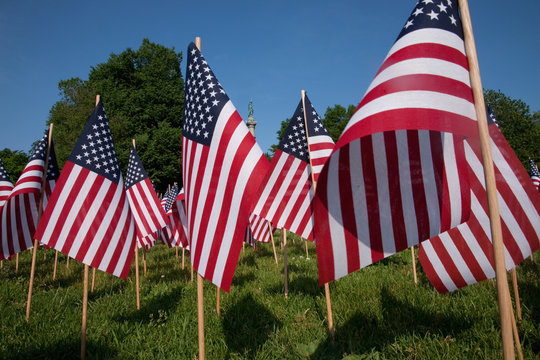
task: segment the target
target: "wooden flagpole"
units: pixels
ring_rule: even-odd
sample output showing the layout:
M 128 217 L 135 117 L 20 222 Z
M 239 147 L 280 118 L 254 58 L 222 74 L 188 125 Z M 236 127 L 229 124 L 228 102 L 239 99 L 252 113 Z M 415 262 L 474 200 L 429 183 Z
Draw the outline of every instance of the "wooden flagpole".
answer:
M 89 267 L 86 263 L 84 266 L 83 297 L 82 319 L 81 334 L 81 360 L 85 360 L 86 344 L 86 333 L 87 315 L 88 293 L 88 287 Z M 100 96 L 99 93 L 96 97 L 95 106 L 97 106 L 100 100 Z M 69 260 L 69 255 L 68 258 Z
M 175 247 L 176 253 L 176 260 L 178 263 L 179 256 L 178 247 L 177 246 Z
M 140 310 L 140 301 L 139 272 L 139 261 L 138 244 L 136 244 L 135 247 L 135 267 L 136 287 L 136 304 L 137 310 Z M 135 149 L 136 145 L 135 139 L 132 139 L 132 144 Z
M 185 268 L 185 250 L 186 249 L 182 248 L 182 270 L 186 269 Z
M 145 277 L 147 273 L 147 263 L 146 252 L 146 248 L 144 247 L 142 248 L 143 258 L 143 273 Z
M 19 253 L 16 254 L 15 268 L 15 272 L 16 274 L 18 273 L 19 257 Z
M 504 251 L 496 185 L 491 149 L 491 144 L 487 122 L 485 105 L 479 67 L 476 50 L 469 9 L 467 0 L 458 0 L 461 13 L 464 35 L 465 47 L 468 61 L 478 126 L 482 152 L 482 157 L 485 175 L 486 188 L 492 236 L 498 299 L 498 304 L 500 315 L 503 350 L 503 356 L 505 360 L 515 358 L 512 331 L 512 310 L 505 265 Z
M 205 348 L 204 325 L 204 309 L 203 286 L 203 279 L 201 275 L 197 272 L 197 285 L 198 323 L 198 334 L 199 356 L 199 360 L 205 360 Z M 195 40 L 195 44 L 199 51 L 201 51 L 201 38 L 196 36 Z M 193 265 L 192 268 L 192 275 L 193 273 Z
M 216 308 L 217 317 L 220 317 L 220 296 L 221 292 L 219 287 L 217 285 L 216 287 L 217 291 L 217 295 Z
M 45 192 L 45 186 L 47 179 L 48 160 L 49 160 L 53 126 L 52 122 L 49 127 L 48 143 L 45 160 L 41 186 L 39 206 L 38 209 L 37 224 L 40 221 L 43 210 L 43 200 Z M 38 240 L 34 239 L 30 277 L 26 311 L 26 320 L 27 324 L 29 321 L 31 302 L 33 285 L 36 263 Z
M 278 261 L 276 251 L 274 239 L 272 229 L 271 223 L 268 220 L 267 224 L 268 223 L 270 234 L 272 245 L 275 262 L 276 266 L 278 265 Z
M 313 194 L 316 190 L 316 182 L 314 177 L 311 156 L 311 152 L 310 148 L 308 128 L 306 112 L 305 103 L 305 97 L 306 93 L 305 90 L 301 90 L 302 104 L 303 111 L 304 115 L 304 122 L 308 149 L 310 165 L 312 182 L 313 186 Z M 332 311 L 331 300 L 330 295 L 329 284 L 325 283 L 324 285 L 326 302 L 328 319 L 328 325 L 330 334 L 333 339 L 334 336 L 333 318 Z M 307 243 L 306 248 L 307 250 Z
M 58 257 L 58 250 L 56 250 L 55 253 L 55 258 L 53 272 L 53 281 L 55 280 L 57 267 Z
M 511 317 L 512 321 L 512 325 L 513 335 L 515 340 L 516 350 L 517 348 L 518 358 L 519 360 L 523 360 L 523 355 L 517 327 L 516 322 L 513 311 L 513 308 L 512 311 L 512 315 Z
M 517 318 L 517 319 L 520 323 L 522 319 L 522 317 L 519 292 L 518 288 L 517 275 L 516 270 L 514 267 L 511 271 L 512 280 L 513 286 L 514 298 L 516 310 Z
M 287 240 L 286 229 L 282 227 L 281 232 L 281 240 L 283 244 L 283 251 L 284 271 L 284 289 L 285 299 L 288 299 L 288 276 L 287 255 Z
M 69 255 L 67 255 L 66 265 L 66 269 L 69 269 Z
M 411 246 L 412 264 L 413 272 L 414 284 L 417 285 L 418 283 L 417 275 L 416 264 L 415 250 L 414 246 Z
M 95 281 L 96 273 L 96 268 L 93 267 L 92 270 L 92 277 L 91 288 L 91 292 L 95 291 L 94 290 Z

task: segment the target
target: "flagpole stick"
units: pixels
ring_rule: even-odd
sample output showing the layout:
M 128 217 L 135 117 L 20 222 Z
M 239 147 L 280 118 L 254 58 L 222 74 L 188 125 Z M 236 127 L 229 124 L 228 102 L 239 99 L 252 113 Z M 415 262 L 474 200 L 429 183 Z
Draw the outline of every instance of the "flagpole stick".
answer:
M 45 192 L 45 188 L 47 177 L 48 162 L 50 154 L 51 140 L 53 128 L 52 122 L 49 127 L 48 143 L 44 165 L 41 185 L 39 206 L 38 209 L 37 224 L 40 221 L 43 209 L 43 200 Z M 28 295 L 27 299 L 26 316 L 26 322 L 29 322 L 32 294 L 33 285 L 36 263 L 38 240 L 34 238 L 34 244 L 33 248 L 31 270 L 30 275 Z
M 176 261 L 178 262 L 179 255 L 178 252 L 178 247 L 175 247 L 176 253 Z
M 216 286 L 217 292 L 216 305 L 216 309 L 217 317 L 220 317 L 220 296 L 221 292 L 219 286 Z
M 269 221 L 266 223 L 268 223 L 270 234 L 272 245 L 275 262 L 276 266 L 278 265 L 278 261 L 277 256 L 274 239 L 271 225 Z
M 505 360 L 515 358 L 512 334 L 511 315 L 512 310 L 505 265 L 504 251 L 496 185 L 491 149 L 491 144 L 487 122 L 483 91 L 469 9 L 467 0 L 459 0 L 464 34 L 464 38 L 470 74 L 480 139 L 485 176 L 486 188 L 492 236 L 496 277 L 499 310 L 500 314 L 503 355 Z
M 413 271 L 414 284 L 417 285 L 418 283 L 416 267 L 416 263 L 415 250 L 414 246 L 411 246 L 412 263 Z
M 186 249 L 182 248 L 182 270 L 186 269 L 185 268 L 185 250 Z
M 285 299 L 288 299 L 288 281 L 287 250 L 287 240 L 286 229 L 282 227 L 281 232 L 281 239 L 283 243 L 283 251 L 284 271 L 284 287 Z
M 511 270 L 511 272 L 513 287 L 514 297 L 516 310 L 517 318 L 517 319 L 520 323 L 522 319 L 522 317 L 519 292 L 518 288 L 517 275 L 516 270 L 515 268 Z
M 69 269 L 69 255 L 67 255 L 66 265 L 66 269 Z
M 136 244 L 135 251 L 135 267 L 136 287 L 136 302 L 137 310 L 140 310 L 140 300 L 139 281 L 139 260 L 138 251 L 138 247 Z
M 313 194 L 316 190 L 316 183 L 312 169 L 313 169 L 311 157 L 310 143 L 309 140 L 308 128 L 306 112 L 305 105 L 305 98 L 306 94 L 305 90 L 301 90 L 302 104 L 303 111 L 304 117 L 304 121 L 309 157 L 311 173 L 311 177 L 313 186 Z M 324 287 L 325 291 L 325 297 L 326 301 L 328 322 L 329 332 L 332 338 L 334 337 L 333 317 L 329 286 L 326 282 Z
M 53 281 L 55 280 L 57 267 L 58 257 L 58 250 L 56 250 L 55 253 L 55 258 L 53 270 Z
M 308 242 L 307 240 L 304 240 L 305 247 L 306 253 L 306 259 L 309 260 Z
M 83 294 L 82 322 L 81 333 L 81 359 L 83 360 L 85 359 L 86 341 L 86 337 L 87 315 L 88 293 L 88 284 L 89 270 L 89 266 L 85 264 L 84 267 L 84 271 Z
M 513 335 L 514 337 L 516 349 L 517 349 L 518 357 L 519 360 L 523 360 L 523 355 L 517 327 L 516 322 L 513 311 L 513 308 L 512 311 L 512 315 L 511 313 Z
M 203 286 L 203 279 L 201 275 L 197 272 L 197 289 L 198 311 L 198 334 L 199 356 L 199 360 L 205 360 L 205 348 L 204 325 L 204 309 Z M 195 44 L 198 50 L 201 51 L 201 38 L 196 36 L 195 40 Z M 192 275 L 193 273 L 193 265 L 192 267 Z
M 15 271 L 16 275 L 18 273 L 19 257 L 19 253 L 16 254 L 16 259 L 15 263 L 16 267 L 15 266 Z
M 91 288 L 91 292 L 95 291 L 94 290 L 95 280 L 96 272 L 96 268 L 93 267 L 92 270 L 92 277 Z
M 190 281 L 193 282 L 194 278 L 194 270 L 192 264 L 190 264 L 191 273 L 191 277 Z M 190 256 L 191 258 L 191 254 L 190 252 Z
M 142 248 L 143 256 L 143 272 L 144 276 L 146 276 L 147 270 L 146 252 L 146 248 L 144 247 Z

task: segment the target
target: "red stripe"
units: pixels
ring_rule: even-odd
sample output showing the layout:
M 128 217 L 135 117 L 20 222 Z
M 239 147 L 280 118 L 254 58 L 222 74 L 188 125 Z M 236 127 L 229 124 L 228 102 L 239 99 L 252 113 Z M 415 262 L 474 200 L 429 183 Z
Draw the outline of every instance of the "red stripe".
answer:
M 437 237 L 431 239 L 433 247 L 436 251 L 441 262 L 449 275 L 450 273 L 452 280 L 458 288 L 466 286 L 467 284 L 452 259 L 450 255 L 447 251 L 445 246 L 442 243 L 441 239 L 437 235 Z
M 440 233 L 450 228 L 450 225 L 446 228 L 442 229 L 443 212 L 447 211 L 442 208 L 446 206 L 449 211 L 450 203 L 443 203 L 444 193 L 449 189 L 445 189 L 446 183 L 444 177 L 444 153 L 442 141 L 442 133 L 433 131 L 429 131 L 429 137 L 433 172 L 433 176 L 435 183 L 434 185 L 436 189 L 437 195 L 439 214 L 439 229 L 431 229 L 428 238 L 419 239 L 419 241 L 425 240 L 436 233 Z M 459 179 L 452 179 L 452 181 L 459 181 Z M 430 201 L 435 201 L 435 199 L 430 199 Z
M 286 199 L 281 199 L 279 206 L 272 217 L 269 216 L 269 210 L 275 200 L 283 181 L 283 177 L 289 170 L 295 158 L 277 149 L 271 163 L 271 170 L 268 171 L 266 179 L 264 180 L 265 186 L 265 191 L 269 184 L 271 175 L 275 172 L 277 165 L 282 156 L 286 156 L 285 161 L 282 165 L 281 169 L 278 169 L 278 175 L 274 183 L 270 184 L 271 188 L 265 203 L 261 211 L 260 216 L 268 219 L 277 224 L 280 217 L 283 211 L 283 203 Z M 289 193 L 288 189 L 286 193 Z M 296 175 L 295 171 L 294 175 Z
M 478 261 L 475 255 L 471 250 L 467 243 L 473 241 L 478 241 L 483 238 L 480 236 L 474 236 L 473 232 L 474 239 L 465 239 L 462 232 L 456 228 L 451 230 L 449 234 L 452 241 L 465 262 L 468 268 L 475 278 L 476 282 L 479 282 L 487 278 Z
M 120 278 L 126 278 L 129 272 L 130 267 L 134 253 L 135 248 L 136 244 L 136 240 L 135 236 L 128 238 L 129 231 L 135 229 L 131 229 L 131 215 L 128 209 L 128 213 L 126 218 L 124 224 L 122 224 L 122 230 L 120 238 L 116 243 L 112 257 L 108 267 L 108 272 L 112 273 L 115 269 L 120 261 L 120 258 L 126 246 L 128 247 L 125 262 L 120 274 Z M 128 206 L 125 200 L 127 199 L 123 198 L 121 203 L 126 204 L 123 206 Z
M 461 195 L 461 215 L 462 213 L 461 221 L 462 223 L 468 220 L 471 215 L 471 194 L 469 180 L 469 175 L 468 164 L 466 158 L 464 146 L 464 142 L 461 136 L 455 135 L 453 136 L 454 146 L 454 150 L 457 164 L 459 181 L 460 183 Z
M 392 131 L 403 129 L 422 129 L 454 133 L 466 136 L 477 136 L 478 129 L 476 121 L 464 116 L 453 113 L 435 109 L 413 108 L 406 108 L 378 112 L 357 122 L 344 132 L 339 139 L 333 151 L 354 140 L 377 132 Z
M 350 150 L 348 145 L 339 154 L 339 160 L 338 174 L 341 214 L 343 223 L 343 227 L 347 256 L 348 273 L 349 273 L 360 268 L 358 241 L 358 232 L 356 226 L 356 218 L 354 208 L 349 208 L 347 205 L 352 198 L 352 188 L 350 178 L 350 172 L 349 168 L 351 160 L 349 152 Z M 338 261 L 342 261 L 340 258 Z
M 192 141 L 192 146 L 200 146 L 202 151 L 199 163 L 194 165 L 193 163 L 189 173 L 192 181 L 195 181 L 194 188 L 193 187 L 194 193 L 189 195 L 193 200 L 192 205 L 192 209 L 190 209 L 190 214 L 188 218 L 190 222 L 190 238 L 193 244 L 193 237 L 194 239 L 193 231 L 195 224 L 195 213 L 197 209 L 198 202 L 200 195 L 202 182 L 205 176 L 211 176 L 206 174 L 206 169 L 208 157 L 209 149 L 208 147 L 202 145 L 198 145 Z M 191 250 L 193 257 L 192 263 L 196 270 L 198 268 L 203 242 L 198 240 L 202 237 L 199 235 L 196 245 L 198 245 Z M 207 197 L 205 206 L 211 200 Z M 203 222 L 207 220 L 203 216 L 202 220 Z M 201 224 L 197 224 L 198 227 L 201 227 Z M 193 176 L 192 172 L 195 172 L 195 176 Z M 204 209 L 202 214 L 205 214 Z
M 444 294 L 448 292 L 448 290 L 438 275 L 429 258 L 426 254 L 423 246 L 420 244 L 419 246 L 418 257 L 424 271 L 429 280 L 439 293 Z
M 407 139 L 409 151 L 409 160 L 412 191 L 418 230 L 419 241 L 425 240 L 430 238 L 430 233 L 429 214 L 425 195 L 425 191 L 422 174 L 422 169 L 420 153 L 419 136 L 418 131 L 410 130 L 407 133 Z

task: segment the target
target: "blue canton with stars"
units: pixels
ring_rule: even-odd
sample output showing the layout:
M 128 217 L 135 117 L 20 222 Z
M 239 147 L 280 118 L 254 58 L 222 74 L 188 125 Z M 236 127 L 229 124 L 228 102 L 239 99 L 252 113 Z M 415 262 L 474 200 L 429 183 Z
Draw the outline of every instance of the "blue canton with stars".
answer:
M 177 184 L 174 184 L 166 195 L 167 195 L 167 200 L 164 208 L 166 212 L 170 210 L 179 192 L 179 188 L 178 188 Z
M 397 39 L 413 31 L 425 28 L 437 28 L 449 31 L 454 33 L 463 39 L 463 31 L 458 9 L 458 2 L 454 0 L 420 0 L 417 4 L 407 21 Z
M 11 182 L 10 178 L 1 159 L 0 160 L 0 181 L 6 181 Z
M 529 163 L 531 170 L 530 174 L 531 178 L 533 176 L 540 178 L 540 172 L 533 159 L 529 158 Z
M 486 105 L 487 111 L 487 119 L 488 125 L 492 125 L 490 124 L 495 123 L 499 128 L 499 124 L 497 120 L 494 112 L 490 103 Z
M 283 138 L 277 148 L 305 162 L 309 162 L 309 155 L 305 128 L 304 113 L 301 99 L 287 127 Z M 309 136 L 326 135 L 328 134 L 322 123 L 321 119 L 313 107 L 307 96 L 305 98 L 307 123 Z
M 183 136 L 193 141 L 209 146 L 211 141 L 217 119 L 224 105 L 229 101 L 228 97 L 205 60 L 201 53 L 197 48 L 193 42 L 188 47 L 188 52 L 186 78 L 185 103 L 183 130 Z
M 121 177 L 121 174 L 116 153 L 114 147 L 108 121 L 101 100 L 96 107 L 88 120 L 82 133 L 78 139 L 74 149 L 68 159 L 70 161 L 100 175 L 113 182 L 118 184 Z
M 131 149 L 126 178 L 126 182 L 125 184 L 127 190 L 134 185 L 148 178 L 148 176 L 135 149 L 132 144 Z

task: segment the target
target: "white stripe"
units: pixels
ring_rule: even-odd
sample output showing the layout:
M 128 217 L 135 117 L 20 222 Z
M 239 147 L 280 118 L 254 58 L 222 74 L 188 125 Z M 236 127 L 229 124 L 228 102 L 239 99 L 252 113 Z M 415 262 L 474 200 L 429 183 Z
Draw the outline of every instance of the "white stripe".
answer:
M 299 215 L 302 219 L 305 214 L 305 207 L 303 212 L 300 210 L 295 210 L 294 207 L 302 194 L 300 194 L 308 181 L 310 175 L 308 166 L 306 166 L 300 175 L 296 184 L 292 184 L 293 179 L 298 172 L 298 168 L 306 164 L 294 157 L 294 161 L 286 175 L 280 178 L 281 186 L 273 202 L 270 210 L 268 213 L 268 217 L 275 220 L 275 212 L 284 200 L 286 193 L 290 193 L 291 195 L 287 202 L 285 207 L 276 223 L 276 227 L 282 228 L 292 215 L 294 210 L 296 212 L 295 217 L 291 225 L 289 230 L 297 233 L 300 220 L 297 219 Z M 309 193 L 308 196 L 304 196 L 305 198 L 309 198 Z M 301 204 L 305 202 L 304 198 Z M 310 198 L 308 202 L 312 202 Z
M 166 226 L 166 222 L 164 218 L 161 213 L 157 203 L 157 198 L 151 184 L 149 180 L 146 180 L 140 184 L 142 190 L 144 194 L 144 196 L 148 201 L 150 205 L 150 209 L 146 209 L 150 212 L 153 213 L 158 221 L 158 225 L 156 226 L 162 227 Z M 149 216 L 149 221 L 152 225 L 154 223 Z M 153 232 L 157 231 L 160 228 L 156 228 Z
M 311 204 L 313 196 L 313 189 L 314 188 L 310 187 L 307 196 L 303 197 L 301 204 L 291 225 L 291 231 L 300 236 L 307 239 L 313 227 L 312 218 Z M 310 218 L 308 222 L 304 228 L 300 229 L 299 227 L 306 214 L 310 214 Z M 300 197 L 298 196 L 295 198 L 300 199 Z M 290 201 L 288 205 L 294 201 Z M 306 183 L 304 181 L 303 187 Z
M 480 245 L 476 237 L 472 232 L 468 224 L 464 223 L 458 227 L 458 228 L 461 233 L 467 244 L 481 268 L 487 279 L 492 278 L 496 275 L 492 266 Z
M 410 75 L 431 75 L 449 78 L 462 83 L 470 87 L 470 76 L 468 70 L 457 64 L 444 60 L 432 58 L 416 58 L 412 59 L 404 60 L 387 67 L 376 76 L 370 85 L 366 92 L 366 95 L 377 86 L 387 81 L 400 77 Z
M 388 174 L 385 139 L 383 133 L 377 133 L 372 135 L 372 143 L 373 159 L 375 170 L 375 174 L 377 186 L 377 194 L 379 210 L 380 230 L 381 234 L 382 246 L 384 257 L 394 254 L 396 252 L 394 235 L 393 230 L 393 223 L 391 207 L 391 202 L 389 190 Z
M 194 254 L 198 253 L 202 250 L 199 247 L 198 239 L 199 223 L 197 220 L 198 212 L 203 210 L 202 208 L 206 202 L 206 198 L 208 193 L 207 190 L 209 186 L 210 176 L 203 176 L 202 183 L 200 189 L 206 189 L 199 192 L 197 199 L 198 203 L 198 208 L 194 208 L 193 206 L 195 199 L 195 186 L 199 168 L 196 164 L 200 164 L 203 148 L 204 150 L 204 145 L 200 145 L 193 141 L 189 141 L 191 150 L 190 151 L 195 153 L 193 164 L 191 164 L 190 172 L 186 175 L 189 180 L 190 190 L 188 194 L 186 191 L 186 203 L 189 201 L 187 216 L 188 218 L 188 228 L 191 235 L 191 246 Z M 207 168 L 212 169 L 216 154 L 211 152 L 210 152 L 207 163 Z M 189 256 L 192 264 L 196 256 Z M 194 228 L 192 230 L 190 227 L 193 219 Z M 212 163 L 210 168 L 208 164 L 210 160 Z
M 438 110 L 456 114 L 476 121 L 476 116 L 474 104 L 461 98 L 454 96 L 432 91 L 411 90 L 388 94 L 377 98 L 366 104 L 356 111 L 345 128 L 344 133 L 356 123 L 370 116 L 386 111 L 399 109 L 412 108 Z
M 410 172 L 410 167 L 409 148 L 407 134 L 406 130 L 395 131 L 396 135 L 396 143 L 398 158 L 399 175 L 401 180 L 400 182 L 400 187 L 402 202 L 402 210 L 404 221 L 408 247 L 418 244 L 419 240 L 416 212 L 411 182 L 412 182 L 412 176 Z
M 461 196 L 461 183 L 459 180 L 459 174 L 457 164 L 453 138 L 453 135 L 449 133 L 443 133 L 443 156 L 445 176 L 449 194 L 448 198 L 450 203 L 451 217 L 451 228 L 457 226 L 461 221 L 462 215 L 461 211 L 462 207 Z
M 430 28 L 424 28 L 408 33 L 395 42 L 388 54 L 387 58 L 399 50 L 409 46 L 421 43 L 434 43 L 451 47 L 461 52 L 464 56 L 466 55 L 465 50 L 464 41 L 458 36 L 455 33 L 440 29 Z
M 450 237 L 448 232 L 445 232 L 439 235 L 441 241 L 449 256 L 448 260 L 452 262 L 456 267 L 459 273 L 468 285 L 473 284 L 477 282 L 474 276 L 471 272 L 461 253 L 457 248 L 452 238 Z
M 420 155 L 424 189 L 427 209 L 429 219 L 430 229 L 428 238 L 436 235 L 440 233 L 440 222 L 439 195 L 435 184 L 436 182 L 434 175 L 435 171 L 433 167 L 432 150 L 431 148 L 430 135 L 428 131 L 418 131 Z M 428 239 L 420 239 L 420 241 L 424 240 Z
M 436 274 L 437 274 L 441 281 L 447 289 L 450 292 L 458 289 L 456 285 L 444 267 L 438 255 L 434 249 L 430 241 L 424 241 L 422 245 L 428 259 L 433 267 Z
M 136 186 L 133 186 L 128 189 L 127 194 L 128 202 L 132 210 L 132 214 L 134 218 L 136 226 L 138 230 L 138 236 L 142 238 L 148 235 L 144 225 L 143 221 L 140 216 L 139 211 L 137 211 L 137 196 L 138 190 L 137 192 Z M 140 193 L 139 198 L 140 200 Z
M 276 164 L 273 168 L 272 172 L 269 177 L 253 211 L 254 214 L 261 216 L 263 208 L 266 203 L 274 185 L 277 181 L 285 163 L 288 158 L 288 154 L 282 152 L 278 159 Z M 268 215 L 268 211 L 264 215 L 268 218 L 272 218 L 272 216 Z
M 133 249 L 134 249 L 133 244 L 133 240 L 135 240 L 134 235 L 135 228 L 134 227 L 133 218 L 131 218 L 130 223 L 129 230 L 127 235 L 127 239 L 123 247 L 114 272 L 115 275 L 120 276 L 125 265 L 126 267 L 127 259 Z

